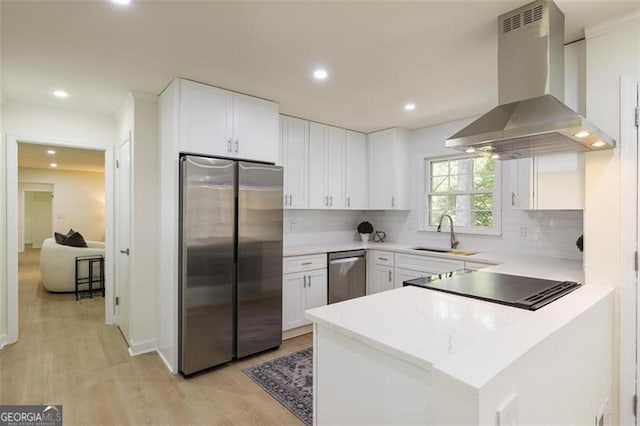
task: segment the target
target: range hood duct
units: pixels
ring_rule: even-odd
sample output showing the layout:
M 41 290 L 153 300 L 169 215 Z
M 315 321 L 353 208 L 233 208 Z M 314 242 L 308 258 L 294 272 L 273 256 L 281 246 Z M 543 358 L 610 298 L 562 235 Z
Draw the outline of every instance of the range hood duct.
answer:
M 446 147 L 470 153 L 477 153 L 503 159 L 514 159 L 559 152 L 574 152 L 610 149 L 615 148 L 615 140 L 563 103 L 564 95 L 564 15 L 551 0 L 539 0 L 499 16 L 498 21 L 498 65 L 499 105 L 464 128 L 446 141 Z

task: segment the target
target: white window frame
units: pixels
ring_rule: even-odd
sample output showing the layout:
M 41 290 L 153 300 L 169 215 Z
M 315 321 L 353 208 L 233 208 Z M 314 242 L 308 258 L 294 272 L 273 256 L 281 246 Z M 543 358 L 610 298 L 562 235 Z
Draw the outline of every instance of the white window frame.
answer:
M 502 205 L 501 201 L 502 185 L 502 161 L 495 159 L 495 172 L 492 209 L 493 213 L 493 226 L 488 228 L 461 226 L 454 224 L 455 233 L 464 234 L 501 236 L 501 227 Z M 422 181 L 420 225 L 420 231 L 429 232 L 437 232 L 437 226 L 432 226 L 428 224 L 429 212 L 429 206 L 428 195 L 430 194 L 431 182 L 431 163 L 447 160 L 458 160 L 476 157 L 472 155 L 455 155 L 451 156 L 432 157 L 424 159 L 424 172 Z M 444 220 L 442 228 L 442 232 L 449 232 L 450 225 L 448 220 Z

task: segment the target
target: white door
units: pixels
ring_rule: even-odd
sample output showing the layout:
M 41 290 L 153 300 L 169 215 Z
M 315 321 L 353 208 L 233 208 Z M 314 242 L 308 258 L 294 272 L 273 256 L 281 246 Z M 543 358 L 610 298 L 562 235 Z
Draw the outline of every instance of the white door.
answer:
M 392 202 L 394 197 L 395 181 L 395 151 L 394 147 L 395 139 L 395 129 L 391 129 L 369 134 L 369 151 L 370 163 L 369 161 L 370 205 L 370 209 L 389 209 L 393 207 Z
M 53 211 L 52 206 L 53 192 L 33 191 L 24 191 L 24 240 L 25 244 L 31 244 L 33 248 L 41 248 L 43 241 L 53 235 Z
M 312 209 L 324 209 L 328 207 L 328 195 L 326 189 L 326 169 L 327 155 L 326 142 L 328 126 L 312 122 L 309 125 L 309 207 Z
M 210 86 L 181 79 L 180 86 L 180 151 L 197 154 L 229 156 L 233 155 L 232 131 L 233 93 L 225 90 Z
M 339 209 L 345 208 L 345 155 L 346 131 L 343 129 L 329 126 L 327 136 L 327 173 L 327 194 L 329 198 L 328 203 L 328 208 Z
M 304 318 L 305 302 L 305 285 L 307 273 L 302 271 L 301 273 L 285 274 L 283 278 L 283 330 L 287 330 L 301 326 L 306 323 Z
M 308 121 L 290 117 L 283 117 L 283 127 L 284 175 L 285 208 L 305 208 L 308 206 L 307 189 L 307 173 L 309 134 L 309 123 Z
M 276 163 L 278 159 L 279 147 L 279 120 L 278 115 L 279 109 L 278 104 L 265 100 L 240 94 L 234 92 L 233 97 L 233 155 L 242 158 Z
M 367 160 L 367 154 L 366 135 L 358 132 L 350 131 L 346 131 L 346 159 L 345 172 L 346 194 L 345 207 L 348 209 L 355 209 L 359 210 L 368 209 Z
M 325 269 L 309 271 L 306 278 L 306 298 L 305 309 L 311 309 L 313 308 L 327 305 L 328 299 L 328 295 L 327 270 Z
M 116 280 L 115 291 L 115 320 L 128 344 L 129 342 L 129 307 L 130 263 L 130 232 L 131 210 L 131 169 L 130 136 L 117 148 L 116 191 L 115 238 L 116 249 L 115 266 L 115 276 Z

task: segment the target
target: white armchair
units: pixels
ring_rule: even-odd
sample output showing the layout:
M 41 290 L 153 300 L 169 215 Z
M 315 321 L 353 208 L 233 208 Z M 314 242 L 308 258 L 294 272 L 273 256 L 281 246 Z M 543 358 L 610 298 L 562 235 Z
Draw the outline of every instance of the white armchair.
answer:
M 41 273 L 44 287 L 51 292 L 71 292 L 75 291 L 75 259 L 77 256 L 98 255 L 104 256 L 105 252 L 104 243 L 95 241 L 86 241 L 88 247 L 74 247 L 58 244 L 54 238 L 49 238 L 44 241 L 41 249 L 40 262 Z

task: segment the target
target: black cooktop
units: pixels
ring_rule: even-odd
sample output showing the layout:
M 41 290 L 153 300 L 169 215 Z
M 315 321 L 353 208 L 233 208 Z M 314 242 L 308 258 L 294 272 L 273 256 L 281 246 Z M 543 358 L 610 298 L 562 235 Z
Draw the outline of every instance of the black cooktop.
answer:
M 456 271 L 404 281 L 404 285 L 416 286 L 463 296 L 530 310 L 536 310 L 552 302 L 578 288 L 581 284 L 569 281 L 555 281 L 497 273 L 477 271 L 463 269 Z

